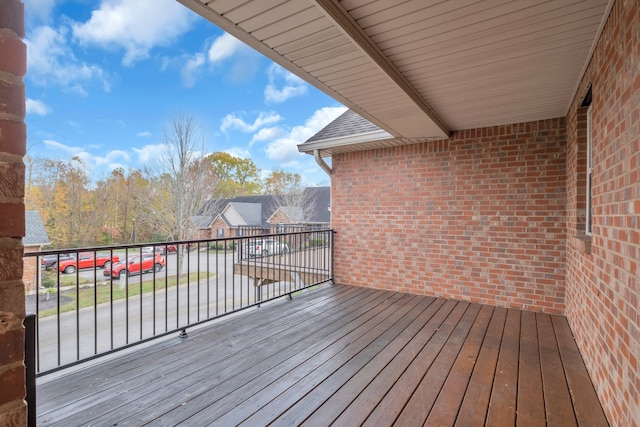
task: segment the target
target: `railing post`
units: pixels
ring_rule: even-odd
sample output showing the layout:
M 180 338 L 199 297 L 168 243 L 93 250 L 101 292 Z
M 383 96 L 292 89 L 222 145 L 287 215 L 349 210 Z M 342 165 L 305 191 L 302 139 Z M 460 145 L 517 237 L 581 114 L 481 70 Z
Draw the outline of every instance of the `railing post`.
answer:
M 25 358 L 24 358 L 26 377 L 26 395 L 28 422 L 29 427 L 36 427 L 36 339 L 36 314 L 28 314 L 25 318 L 24 322 L 25 330 Z
M 330 282 L 332 285 L 335 284 L 335 274 L 334 270 L 335 266 L 335 234 L 336 234 L 335 230 L 331 230 L 329 231 L 330 239 L 330 261 L 331 265 L 330 270 L 331 278 Z

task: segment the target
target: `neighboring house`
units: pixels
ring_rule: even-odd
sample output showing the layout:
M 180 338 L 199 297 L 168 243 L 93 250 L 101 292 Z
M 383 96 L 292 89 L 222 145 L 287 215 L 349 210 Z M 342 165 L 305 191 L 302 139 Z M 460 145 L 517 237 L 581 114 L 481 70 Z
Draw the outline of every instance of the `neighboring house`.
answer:
M 283 231 L 277 227 L 282 224 L 309 225 L 323 225 L 328 227 L 330 223 L 330 187 L 310 187 L 303 190 L 302 195 L 292 200 L 286 200 L 283 196 L 267 195 L 243 196 L 211 202 L 221 207 L 218 212 L 214 212 L 208 215 L 200 215 L 192 217 L 192 222 L 197 231 L 193 237 L 199 239 L 205 239 L 267 234 Z M 305 206 L 288 206 L 282 204 L 292 202 L 299 202 Z M 207 212 L 207 205 L 201 211 Z
M 49 238 L 39 214 L 38 211 L 25 211 L 25 235 L 22 240 L 25 253 L 30 252 L 37 252 L 41 250 L 43 246 L 50 244 Z M 23 279 L 27 293 L 34 291 L 35 283 L 39 283 L 38 276 L 41 270 L 37 264 L 37 257 L 23 257 L 24 266 Z

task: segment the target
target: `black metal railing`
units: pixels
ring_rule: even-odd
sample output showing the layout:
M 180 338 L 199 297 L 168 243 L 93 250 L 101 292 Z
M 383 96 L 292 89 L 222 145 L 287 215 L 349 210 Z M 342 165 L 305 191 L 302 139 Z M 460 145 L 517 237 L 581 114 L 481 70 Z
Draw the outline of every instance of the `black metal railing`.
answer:
M 188 328 L 284 296 L 291 296 L 298 291 L 333 281 L 333 230 L 314 228 L 307 231 L 257 235 L 240 237 L 44 251 L 25 254 L 25 262 L 37 263 L 33 289 L 27 295 L 27 312 L 36 313 L 36 368 L 38 376 L 153 339 L 178 332 L 184 336 Z

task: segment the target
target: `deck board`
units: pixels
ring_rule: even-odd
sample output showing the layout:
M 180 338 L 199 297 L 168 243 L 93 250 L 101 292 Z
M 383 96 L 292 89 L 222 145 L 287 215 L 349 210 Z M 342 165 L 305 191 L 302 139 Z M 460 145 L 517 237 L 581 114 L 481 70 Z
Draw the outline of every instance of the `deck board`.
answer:
M 277 301 L 189 331 L 188 338 L 171 337 L 38 379 L 38 426 L 103 425 L 301 425 L 316 426 L 389 425 L 608 425 L 566 321 L 563 317 L 406 294 L 331 284 L 296 296 L 291 300 Z

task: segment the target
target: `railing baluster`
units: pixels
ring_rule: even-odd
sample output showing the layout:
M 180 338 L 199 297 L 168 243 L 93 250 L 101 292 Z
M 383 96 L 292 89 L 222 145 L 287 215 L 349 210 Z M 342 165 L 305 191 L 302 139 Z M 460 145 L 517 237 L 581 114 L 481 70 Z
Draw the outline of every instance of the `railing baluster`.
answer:
M 333 282 L 334 231 L 325 229 L 283 226 L 278 228 L 279 233 L 268 234 L 262 229 L 243 229 L 243 235 L 218 239 L 207 239 L 150 245 L 150 256 L 141 244 L 40 252 L 26 255 L 34 257 L 39 266 L 42 254 L 55 255 L 56 268 L 46 283 L 56 292 L 52 316 L 38 317 L 36 323 L 37 338 L 36 363 L 38 376 L 161 336 L 169 334 L 248 307 L 255 307 L 274 299 L 292 295 L 300 290 L 325 282 Z M 71 254 L 78 263 L 81 253 L 93 255 L 93 268 L 88 272 L 77 267 L 73 274 L 63 274 L 62 255 Z M 148 273 L 140 272 L 127 263 L 130 254 L 142 261 L 151 258 L 154 262 Z M 113 260 L 117 255 L 131 274 L 140 273 L 138 278 L 122 273 L 122 279 L 115 273 Z M 36 277 L 35 306 L 36 314 L 45 313 L 38 294 L 44 278 Z M 156 251 L 162 253 L 165 260 L 164 275 L 154 270 Z M 111 260 L 110 270 L 101 268 L 100 251 Z M 67 300 L 66 291 L 76 296 L 71 306 L 62 307 Z M 175 300 L 175 326 L 170 310 Z M 165 280 L 163 293 L 158 286 L 157 280 Z M 108 279 L 99 283 L 100 269 Z M 76 288 L 65 289 L 68 278 Z M 93 282 L 93 289 L 85 289 L 88 279 Z M 162 319 L 161 312 L 164 318 L 164 328 L 158 327 Z M 138 306 L 130 299 L 138 296 Z M 164 293 L 164 309 L 159 303 Z M 139 316 L 137 328 L 132 320 Z M 256 253 L 256 244 L 264 253 Z M 168 249 L 176 245 L 175 254 Z M 197 274 L 192 284 L 191 273 Z M 114 288 L 114 281 L 118 282 L 118 288 Z M 152 304 L 151 310 L 144 304 Z M 73 350 L 75 340 L 75 358 Z

